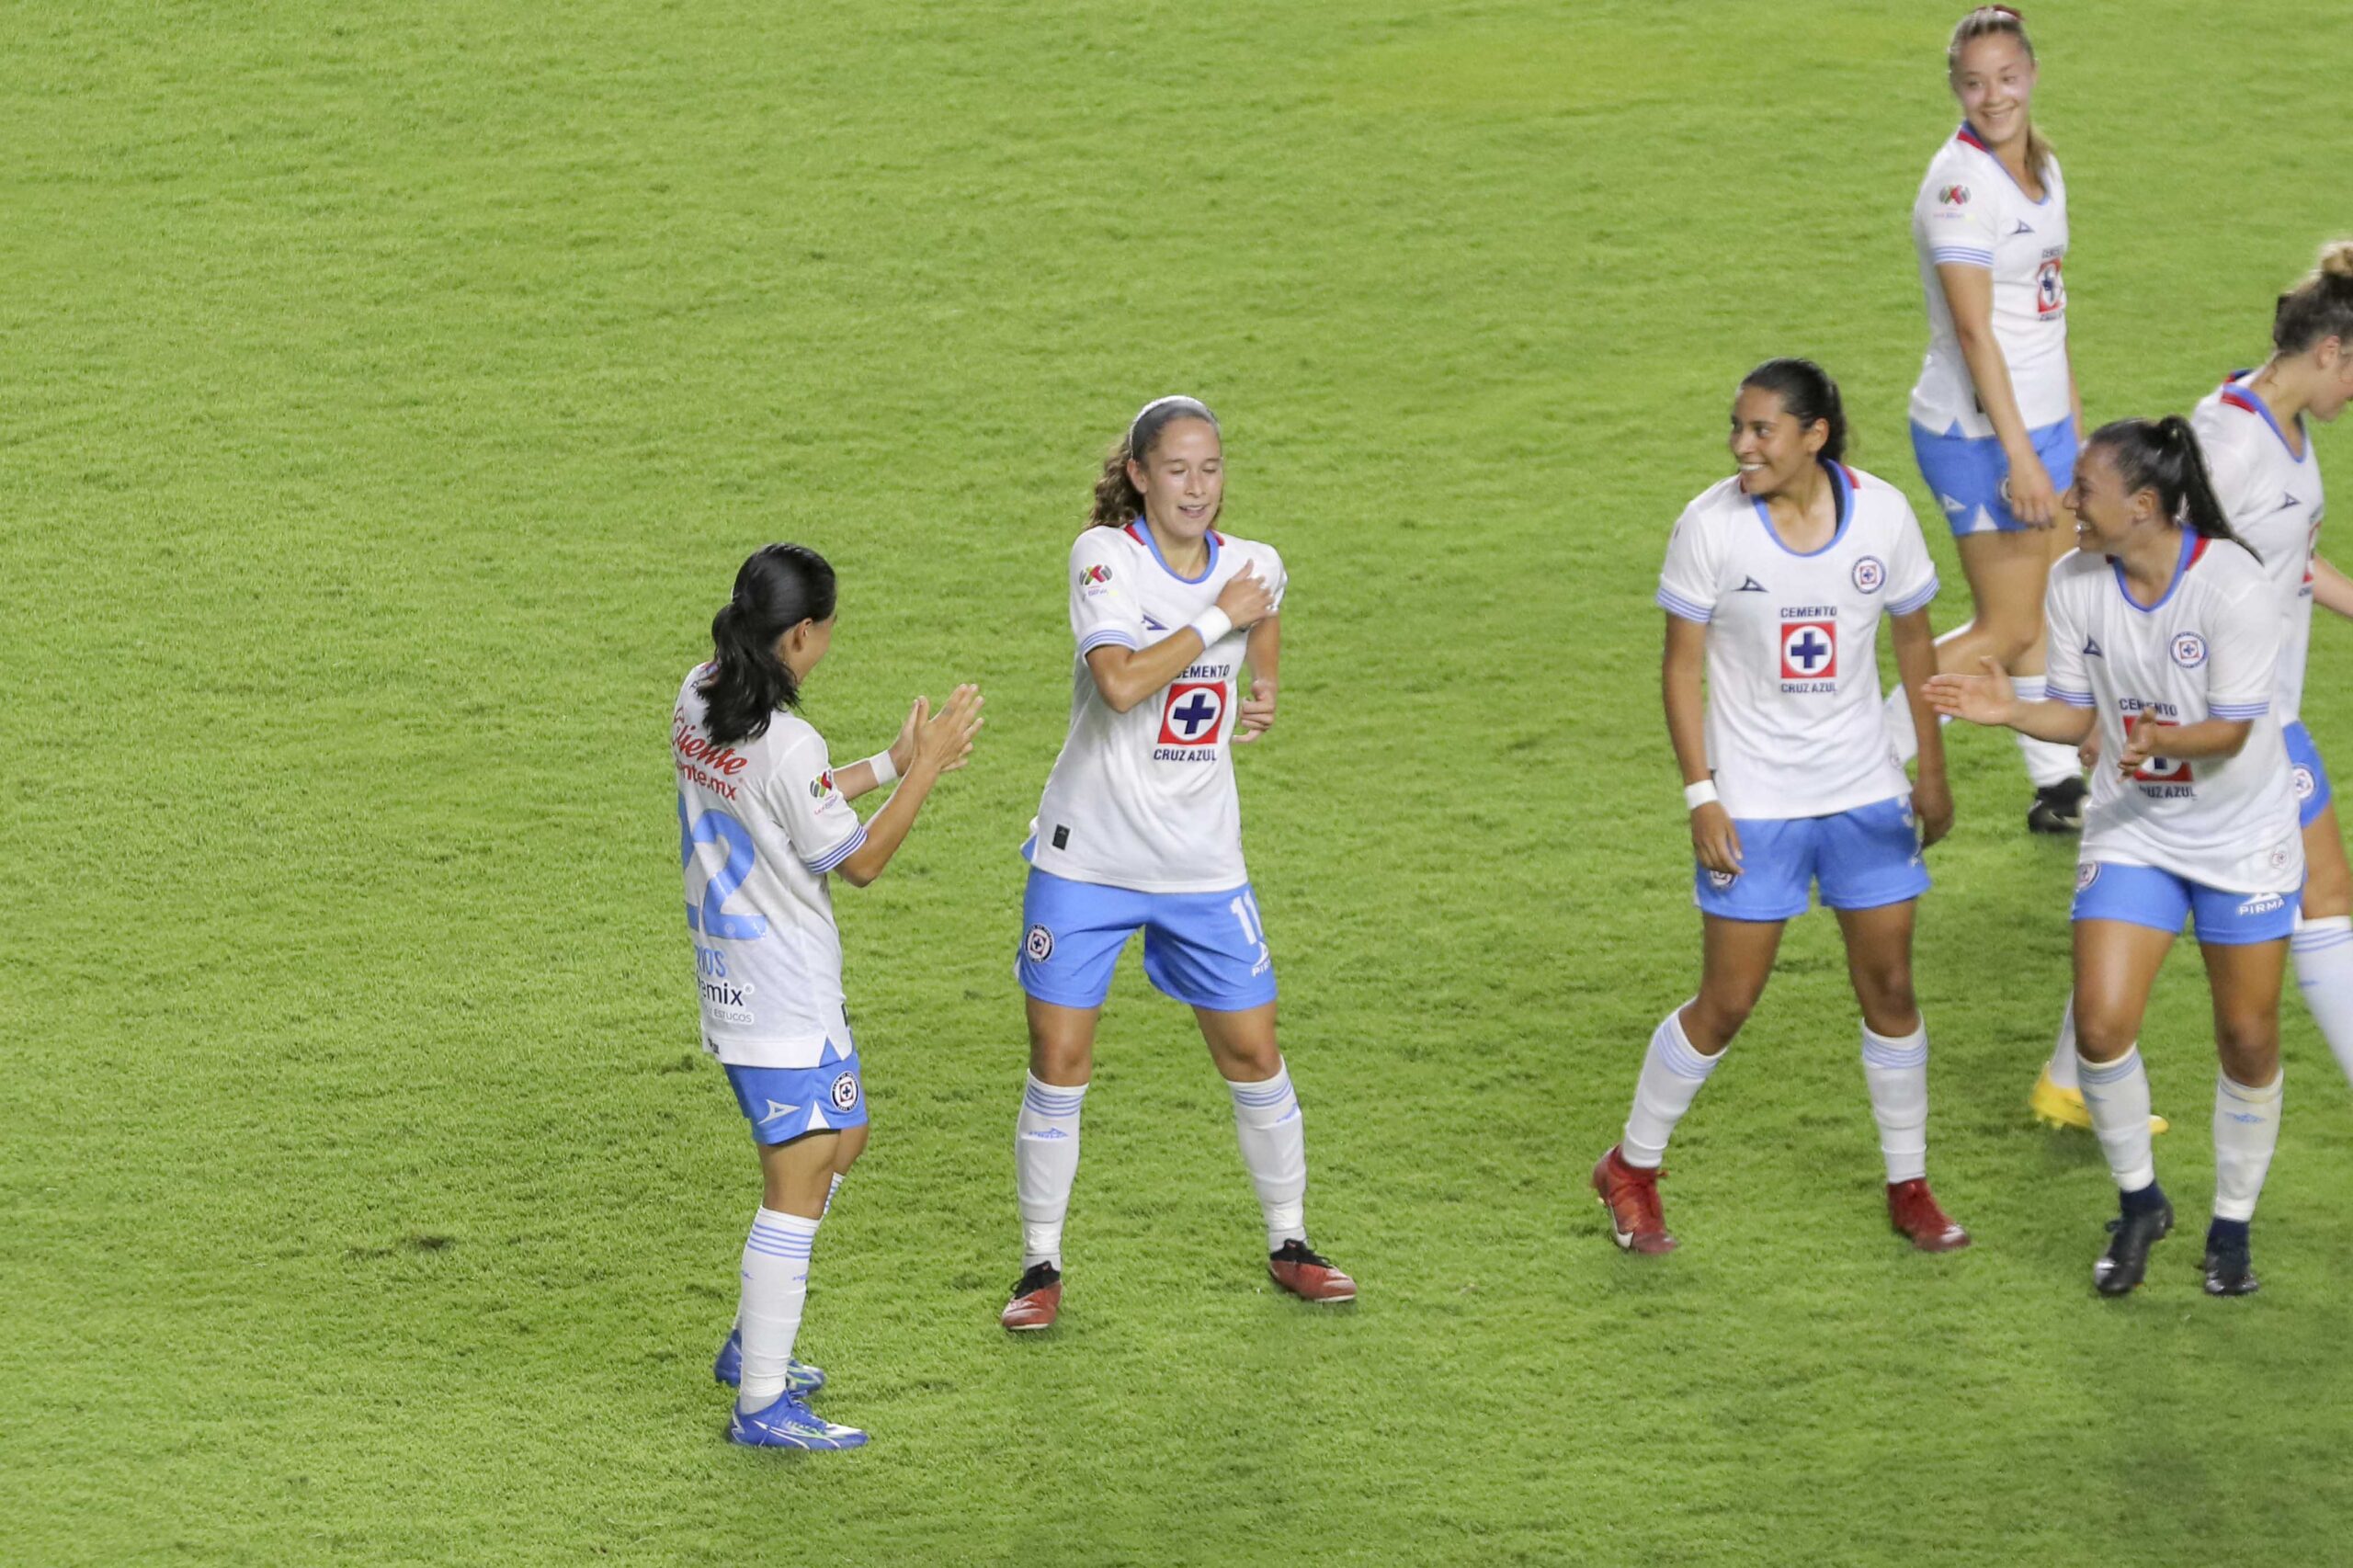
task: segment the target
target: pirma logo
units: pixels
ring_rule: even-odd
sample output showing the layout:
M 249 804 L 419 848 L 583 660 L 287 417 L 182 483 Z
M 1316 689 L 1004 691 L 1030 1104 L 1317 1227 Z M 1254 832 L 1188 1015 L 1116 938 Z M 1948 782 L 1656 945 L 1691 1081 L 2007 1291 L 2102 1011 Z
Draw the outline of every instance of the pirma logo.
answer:
M 2171 656 L 2177 664 L 2186 668 L 2194 668 L 2203 664 L 2207 656 L 2207 647 L 2202 638 L 2194 632 L 2184 632 L 2176 636 L 2171 642 Z
M 822 801 L 834 790 L 834 778 L 829 769 L 820 773 L 810 781 L 809 791 L 813 798 Z
M 2252 916 L 2274 913 L 2283 907 L 2285 901 L 2281 895 L 2276 893 L 2257 894 L 2248 899 L 2240 905 L 2236 913 L 2243 916 Z
M 1042 964 L 1050 960 L 1053 951 L 1054 944 L 1050 931 L 1040 924 L 1034 924 L 1028 932 L 1024 943 L 1024 951 L 1032 961 Z
M 1885 579 L 1885 567 L 1877 557 L 1866 556 L 1857 562 L 1852 570 L 1852 580 L 1857 589 L 1865 594 L 1876 593 L 1882 586 Z
M 2081 892 L 2090 888 L 2097 881 L 2100 873 L 2100 865 L 2097 862 L 2086 862 L 2079 865 L 2075 879 L 2076 892 Z
M 1786 681 L 1835 679 L 1836 676 L 1836 629 L 1834 621 L 1789 621 L 1781 626 L 1781 678 Z
M 854 1074 L 846 1072 L 837 1075 L 831 1087 L 830 1099 L 837 1110 L 847 1111 L 857 1105 L 859 1094 L 858 1081 Z

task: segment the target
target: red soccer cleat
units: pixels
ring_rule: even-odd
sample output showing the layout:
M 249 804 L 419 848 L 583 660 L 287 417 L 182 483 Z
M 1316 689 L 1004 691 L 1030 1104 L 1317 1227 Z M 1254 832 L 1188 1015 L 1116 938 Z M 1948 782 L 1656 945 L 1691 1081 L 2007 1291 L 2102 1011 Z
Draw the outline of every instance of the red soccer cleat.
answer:
M 1291 1239 L 1269 1257 L 1268 1271 L 1279 1288 L 1307 1301 L 1318 1303 L 1340 1303 L 1357 1299 L 1357 1282 L 1299 1239 Z
M 1916 1249 L 1935 1254 L 1958 1250 L 1971 1244 L 1969 1233 L 1943 1212 L 1923 1177 L 1888 1185 L 1887 1197 L 1890 1218 L 1894 1230 L 1905 1236 Z
M 1015 1285 L 1013 1296 L 1000 1315 L 1001 1326 L 1013 1333 L 1049 1329 L 1057 1320 L 1062 1292 L 1062 1276 L 1051 1264 L 1040 1263 L 1027 1269 Z
M 1663 1170 L 1638 1168 L 1628 1164 L 1616 1145 L 1595 1166 L 1591 1183 L 1609 1215 L 1613 1240 L 1621 1250 L 1649 1255 L 1661 1255 L 1674 1251 L 1678 1244 L 1664 1226 L 1663 1212 L 1656 1184 Z

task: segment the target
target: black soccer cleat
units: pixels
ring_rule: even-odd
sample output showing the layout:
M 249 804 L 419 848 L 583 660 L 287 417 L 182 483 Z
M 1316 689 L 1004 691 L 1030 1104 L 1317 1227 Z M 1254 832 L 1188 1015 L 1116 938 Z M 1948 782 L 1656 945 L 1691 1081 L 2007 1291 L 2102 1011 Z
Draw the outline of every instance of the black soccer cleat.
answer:
M 2135 1207 L 2127 1202 L 2120 1218 L 2107 1222 L 2113 1238 L 2093 1268 L 2096 1291 L 2105 1296 L 2123 1296 L 2138 1287 L 2144 1278 L 2151 1247 L 2171 1232 L 2175 1216 L 2170 1203 L 2159 1196 L 2153 1204 Z
M 2071 778 L 2055 784 L 2038 789 L 2027 816 L 2027 826 L 2031 833 L 2051 835 L 2077 835 L 2083 830 L 2085 804 L 2089 792 L 2087 785 L 2079 778 Z
M 2215 1220 L 2209 1230 L 2203 1264 L 2205 1290 L 2210 1296 L 2229 1297 L 2250 1295 L 2258 1290 L 2261 1285 L 2252 1267 L 2247 1226 L 2244 1222 L 2234 1223 Z

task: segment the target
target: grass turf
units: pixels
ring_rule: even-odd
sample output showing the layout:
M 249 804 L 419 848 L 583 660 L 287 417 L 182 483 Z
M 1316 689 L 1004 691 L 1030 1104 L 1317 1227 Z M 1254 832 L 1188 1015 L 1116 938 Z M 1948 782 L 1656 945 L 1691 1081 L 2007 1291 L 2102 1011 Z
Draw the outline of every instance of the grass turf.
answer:
M 1961 820 L 1922 921 L 1935 1175 L 1977 1248 L 1924 1260 L 1888 1237 L 1833 929 L 1802 922 L 1759 1015 L 1677 1140 L 1667 1192 L 1686 1251 L 1659 1267 L 1617 1256 L 1581 1184 L 1620 1122 L 1645 1036 L 1696 973 L 1686 844 L 1654 694 L 1654 570 L 1675 510 L 1717 475 L 1730 385 L 1768 354 L 1811 353 L 1842 377 L 1862 465 L 1919 491 L 1902 423 L 1923 331 L 1904 212 L 1952 109 L 1939 85 L 1943 12 L 1909 6 L 1337 5 L 54 7 L 9 14 L 0 346 L 6 369 L 0 853 L 0 1555 L 25 1562 L 574 1560 L 1740 1562 L 2314 1560 L 2345 1517 L 2352 1122 L 2342 1081 L 2290 999 L 2288 1129 L 2258 1232 L 2265 1295 L 2214 1304 L 2194 1288 L 2211 1059 L 2195 961 L 2177 956 L 2147 1040 L 2186 1226 L 2137 1300 L 2097 1302 L 2086 1282 L 2111 1193 L 2090 1141 L 2030 1131 L 2021 1102 L 2064 988 L 2068 848 L 2028 839 L 2007 740 L 1957 738 Z M 1285 983 L 1285 1041 L 1309 1109 L 1317 1238 L 1365 1283 L 1358 1308 L 1319 1314 L 1269 1295 L 1222 1096 L 1183 1015 L 1125 971 L 1106 1020 L 1060 1330 L 1011 1343 L 992 1324 L 1017 1262 L 1008 1147 L 1020 1071 L 1017 845 L 1063 731 L 1068 656 L 1057 576 L 1100 447 L 1148 394 L 1196 390 L 1227 415 L 1233 526 L 1281 545 L 1292 574 L 1281 725 L 1241 760 L 1252 864 Z M 864 1454 L 806 1463 L 729 1450 L 703 1360 L 724 1330 L 754 1182 L 736 1113 L 697 1043 L 663 741 L 669 698 L 741 556 L 786 536 L 822 547 L 844 574 L 843 630 L 807 710 L 846 756 L 881 742 L 911 692 L 982 680 L 992 725 L 881 885 L 838 900 L 878 1131 L 822 1240 L 803 1348 L 838 1379 L 825 1409 L 878 1434 Z M 2261 349 L 2271 296 L 2344 220 L 2342 171 L 2313 118 L 2353 39 L 2346 14 L 2162 2 L 2040 15 L 2048 126 L 2074 190 L 2073 330 L 2091 417 L 2180 408 Z M 2343 628 L 2320 629 L 2307 714 L 2325 747 L 2353 732 Z M 1949 626 L 1966 611 L 1949 542 L 1935 529 Z

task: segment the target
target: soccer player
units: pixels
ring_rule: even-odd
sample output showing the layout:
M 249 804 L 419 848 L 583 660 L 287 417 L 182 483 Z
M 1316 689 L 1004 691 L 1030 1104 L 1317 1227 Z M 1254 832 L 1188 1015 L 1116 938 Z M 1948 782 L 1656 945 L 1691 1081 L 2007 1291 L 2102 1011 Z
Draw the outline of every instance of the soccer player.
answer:
M 1023 1268 L 1000 1321 L 1009 1331 L 1042 1330 L 1055 1323 L 1062 1297 L 1063 1223 L 1078 1163 L 1081 1110 L 1091 1075 L 1097 1023 L 1120 949 L 1142 928 L 1145 975 L 1157 989 L 1192 1006 L 1211 1058 L 1230 1090 L 1242 1155 L 1263 1208 L 1271 1277 L 1280 1288 L 1314 1303 L 1353 1301 L 1356 1283 L 1310 1246 L 1302 1213 L 1306 1172 L 1302 1113 L 1277 1040 L 1274 963 L 1244 860 L 1230 744 L 1255 742 L 1275 721 L 1284 565 L 1272 547 L 1218 531 L 1224 478 L 1220 426 L 1206 404 L 1185 396 L 1149 403 L 1106 455 L 1090 521 L 1069 551 L 1069 614 L 1075 642 L 1070 727 L 1022 853 L 1030 862 L 1017 973 L 1026 995 L 1031 1062 L 1015 1137 L 1017 1193 L 1024 1231 Z
M 1807 911 L 1812 887 L 1836 914 L 1862 1017 L 1860 1058 L 1884 1158 L 1890 1221 L 1916 1248 L 1938 1253 L 1968 1245 L 1969 1235 L 1942 1212 L 1926 1180 L 1927 1036 L 1914 996 L 1911 953 L 1916 899 L 1930 886 L 1920 851 L 1947 832 L 1953 817 L 1938 733 L 1921 692 L 1936 660 L 1927 611 L 1938 585 L 1913 509 L 1895 487 L 1842 464 L 1847 427 L 1836 383 L 1811 360 L 1774 359 L 1748 373 L 1733 403 L 1730 447 L 1739 471 L 1695 498 L 1675 525 L 1656 599 L 1666 611 L 1663 684 L 1668 730 L 1685 781 L 1704 936 L 1699 993 L 1667 1016 L 1652 1035 L 1621 1142 L 1600 1160 L 1591 1176 L 1620 1248 L 1651 1255 L 1673 1250 L 1656 1187 L 1669 1137 L 1766 988 L 1786 921 Z M 1919 726 L 1918 782 L 1908 781 L 1890 745 L 1881 703 L 1876 649 L 1881 619 L 1892 617 L 1896 662 Z
M 752 1131 L 765 1193 L 742 1256 L 739 1318 L 713 1369 L 718 1381 L 741 1386 L 727 1435 L 742 1445 L 835 1450 L 864 1445 L 868 1434 L 818 1417 L 802 1400 L 824 1377 L 790 1358 L 805 1300 L 809 1257 L 833 1188 L 865 1147 L 869 1119 L 856 1045 L 844 1009 L 841 954 L 825 877 L 831 872 L 863 887 L 891 861 L 939 776 L 963 767 L 982 722 L 978 689 L 961 685 L 936 715 L 919 697 L 891 748 L 835 770 L 822 735 L 795 712 L 802 685 L 829 650 L 835 621 L 836 577 L 822 556 L 800 545 L 770 544 L 749 557 L 712 624 L 714 659 L 689 673 L 676 699 L 672 730 L 688 931 L 693 935 L 705 1047 L 721 1061 Z M 848 801 L 896 780 L 898 787 L 872 821 L 861 825 Z
M 1929 345 L 1909 404 L 1914 450 L 1923 476 L 1948 518 L 1973 601 L 1972 619 L 1938 642 L 1939 668 L 1973 674 L 1982 656 L 1995 657 L 2026 700 L 2039 700 L 2044 687 L 2043 593 L 2051 561 L 2070 547 L 2065 530 L 2053 529 L 2057 495 L 2069 483 L 2082 426 L 2081 405 L 2070 361 L 2063 266 L 2069 244 L 2066 190 L 2058 162 L 2031 119 L 2038 62 L 2018 13 L 2002 6 L 1972 8 L 1953 28 L 1947 51 L 1948 79 L 1965 119 L 1932 160 L 1915 199 L 1911 225 L 1930 327 Z M 2036 793 L 2027 817 L 2032 832 L 2079 832 L 2086 790 L 2075 752 L 2022 735 L 2018 740 Z M 1908 756 L 1913 743 L 1908 699 L 1899 693 L 1888 711 L 1897 744 Z
M 2028 702 L 1990 655 L 1977 676 L 1938 675 L 1928 687 L 1938 711 L 2075 745 L 2097 728 L 2101 749 L 2084 831 L 2074 905 L 2075 1014 L 2081 1079 L 2093 1124 L 2120 1192 L 2120 1215 L 2093 1276 L 2099 1293 L 2120 1296 L 2142 1283 L 2152 1244 L 2170 1232 L 2175 1213 L 2155 1178 L 2148 1118 L 2150 1092 L 2136 1039 L 2157 970 L 2191 918 L 2211 983 L 2220 1066 L 2213 1117 L 2217 1193 L 2205 1251 L 2205 1290 L 2219 1296 L 2254 1291 L 2248 1229 L 2279 1134 L 2278 1002 L 2305 861 L 2288 758 L 2275 709 L 2282 607 L 2263 565 L 2237 536 L 2213 491 L 2188 420 L 2113 422 L 2092 435 L 2065 500 L 2082 546 L 2055 568 L 2047 604 L 2052 655 L 2048 697 Z
M 2313 603 L 2353 618 L 2353 583 L 2315 553 L 2323 510 L 2321 477 L 2305 420 L 2334 421 L 2353 396 L 2353 240 L 2325 246 L 2316 267 L 2276 302 L 2272 355 L 2259 369 L 2234 373 L 2197 406 L 2191 420 L 2218 500 L 2239 535 L 2259 554 L 2272 584 L 2281 617 L 2281 652 L 2272 706 L 2290 758 L 2308 871 L 2290 954 L 2307 1006 L 2344 1070 L 2353 1075 L 2353 883 L 2337 824 L 2329 776 L 2300 713 Z M 2076 1042 L 2071 1009 L 2033 1099 L 2039 1112 L 2075 1126 L 2090 1126 L 2079 1095 L 2069 1105 L 2053 1097 L 2057 1083 L 2073 1084 Z

